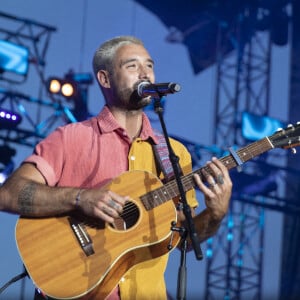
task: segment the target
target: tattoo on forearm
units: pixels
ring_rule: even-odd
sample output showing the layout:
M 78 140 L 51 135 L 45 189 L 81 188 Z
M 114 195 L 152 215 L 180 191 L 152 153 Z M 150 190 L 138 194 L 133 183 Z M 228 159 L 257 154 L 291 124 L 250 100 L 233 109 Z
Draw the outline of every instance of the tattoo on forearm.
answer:
M 203 239 L 206 239 L 213 236 L 217 231 L 220 225 L 220 223 L 218 222 L 210 222 L 208 226 L 206 228 L 205 232 L 203 232 Z
M 202 221 L 200 227 L 198 227 L 198 232 L 200 241 L 202 242 L 213 236 L 217 231 L 219 228 L 221 224 L 221 222 L 219 221 L 215 221 L 207 219 L 205 215 L 202 215 Z
M 34 183 L 31 183 L 24 185 L 19 194 L 18 200 L 18 204 L 20 211 L 21 214 L 25 214 L 24 215 L 33 213 L 33 201 L 36 190 L 36 184 Z

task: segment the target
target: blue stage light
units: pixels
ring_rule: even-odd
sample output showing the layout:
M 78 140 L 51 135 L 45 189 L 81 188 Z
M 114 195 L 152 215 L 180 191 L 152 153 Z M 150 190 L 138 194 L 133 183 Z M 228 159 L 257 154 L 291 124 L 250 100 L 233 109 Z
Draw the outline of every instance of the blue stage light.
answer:
M 0 108 L 0 129 L 14 128 L 19 124 L 21 123 L 22 119 L 21 115 L 17 114 L 19 113 L 14 112 L 4 109 Z
M 28 71 L 29 59 L 29 50 L 25 47 L 15 44 L 5 40 L 0 40 L 0 73 L 9 72 L 11 72 L 19 75 L 26 76 Z
M 242 115 L 242 122 L 241 126 L 242 132 L 242 136 L 246 139 L 250 141 L 254 141 L 259 140 L 268 136 L 272 135 L 277 129 L 285 127 L 284 123 L 274 118 L 273 118 L 266 116 L 260 116 L 252 114 L 253 113 L 244 112 Z

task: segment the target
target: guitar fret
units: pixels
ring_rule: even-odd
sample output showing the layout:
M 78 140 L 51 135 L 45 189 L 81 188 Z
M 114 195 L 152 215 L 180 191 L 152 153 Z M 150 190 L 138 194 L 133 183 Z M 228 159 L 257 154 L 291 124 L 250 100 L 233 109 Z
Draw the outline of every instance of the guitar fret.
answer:
M 150 210 L 159 205 L 166 202 L 166 201 L 170 200 L 179 195 L 179 192 L 177 184 L 175 180 L 174 180 L 170 182 L 161 187 L 142 196 L 140 198 L 144 205 L 146 209 L 146 210 Z M 194 186 L 192 178 L 193 173 L 188 175 L 184 176 L 183 175 L 182 180 L 184 191 L 186 191 L 190 190 Z
M 246 160 L 249 160 L 253 158 L 259 154 L 263 153 L 267 150 L 271 149 L 271 147 L 267 139 L 263 139 L 262 141 L 253 143 L 253 144 L 249 146 L 244 149 L 242 149 L 238 152 L 245 151 L 246 149 L 245 155 L 248 154 L 250 154 L 248 155 Z
M 146 209 L 146 210 L 150 210 L 159 205 L 162 204 L 178 195 L 178 191 L 177 186 L 174 185 L 174 182 L 170 182 L 165 185 L 142 196 L 140 198 L 144 205 Z M 173 189 L 176 188 L 175 190 Z
M 236 166 L 236 162 L 234 160 L 232 156 L 228 156 L 222 159 L 221 160 L 223 164 L 228 168 L 226 169 L 231 169 L 232 167 Z
M 184 176 L 182 180 L 183 186 L 185 191 L 187 191 L 193 188 L 195 185 L 193 178 L 193 173 L 188 175 L 186 175 L 185 178 Z
M 165 200 L 169 200 L 167 193 L 165 190 L 166 189 L 165 187 L 161 187 L 142 196 L 140 198 L 144 205 L 146 209 L 146 210 L 150 210 L 157 206 L 158 206 L 163 203 L 167 201 Z
M 163 192 L 162 193 L 162 188 L 159 188 L 157 191 L 157 195 L 155 195 L 156 205 L 157 206 L 165 202 L 166 201 L 162 201 L 165 199 L 165 196 Z
M 168 189 L 170 193 L 171 197 L 172 198 L 176 197 L 179 193 L 177 184 L 175 180 L 173 180 L 173 181 L 167 184 L 167 185 L 169 189 Z

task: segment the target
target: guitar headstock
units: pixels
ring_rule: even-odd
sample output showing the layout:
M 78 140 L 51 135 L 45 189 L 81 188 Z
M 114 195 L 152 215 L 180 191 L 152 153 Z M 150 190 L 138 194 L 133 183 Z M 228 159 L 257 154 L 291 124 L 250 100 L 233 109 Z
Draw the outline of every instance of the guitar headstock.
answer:
M 283 129 L 278 129 L 276 133 L 271 136 L 268 137 L 274 148 L 280 148 L 287 149 L 296 147 L 300 145 L 300 122 L 296 122 L 298 123 L 295 125 L 288 125 L 287 128 Z

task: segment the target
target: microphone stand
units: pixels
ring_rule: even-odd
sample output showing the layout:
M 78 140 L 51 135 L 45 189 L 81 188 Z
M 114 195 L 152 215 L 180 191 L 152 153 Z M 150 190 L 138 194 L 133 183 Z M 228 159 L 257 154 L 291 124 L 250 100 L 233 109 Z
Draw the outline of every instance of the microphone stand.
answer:
M 159 118 L 160 122 L 169 152 L 169 156 L 173 169 L 175 178 L 178 188 L 180 194 L 180 198 L 182 203 L 182 209 L 185 216 L 186 222 L 186 227 L 176 227 L 173 221 L 171 225 L 171 230 L 179 232 L 181 237 L 181 253 L 180 266 L 178 271 L 177 294 L 177 300 L 186 300 L 186 263 L 187 241 L 188 236 L 191 240 L 195 255 L 197 260 L 202 260 L 203 256 L 198 236 L 196 232 L 193 220 L 191 213 L 191 209 L 187 202 L 187 201 L 181 178 L 180 173 L 179 159 L 174 152 L 171 146 L 169 138 L 163 116 L 163 108 L 161 104 L 162 94 L 158 98 L 154 98 L 154 109 L 157 114 Z

